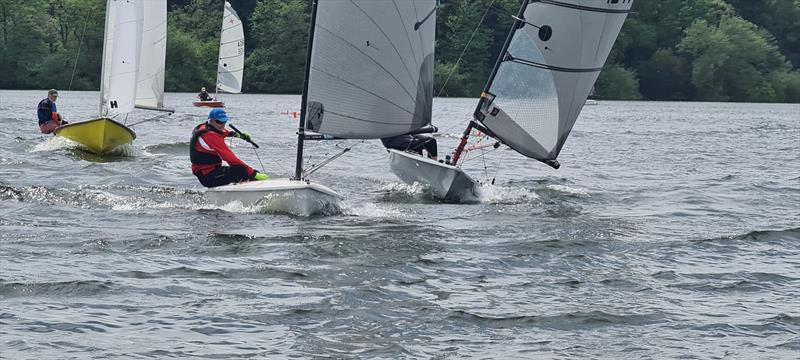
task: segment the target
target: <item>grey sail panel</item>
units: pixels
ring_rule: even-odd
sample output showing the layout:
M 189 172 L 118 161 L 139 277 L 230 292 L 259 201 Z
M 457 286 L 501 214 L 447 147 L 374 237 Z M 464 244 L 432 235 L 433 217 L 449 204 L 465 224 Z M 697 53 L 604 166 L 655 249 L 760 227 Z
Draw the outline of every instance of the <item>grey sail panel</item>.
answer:
M 523 26 L 515 31 L 507 51 L 486 96 L 494 100 L 484 102 L 480 110 L 483 118 L 479 120 L 500 139 L 523 155 L 543 161 L 556 159 L 568 136 L 606 60 L 623 24 L 633 0 L 542 0 L 529 4 L 525 10 Z
M 428 125 L 431 121 L 433 86 L 435 19 L 436 0 L 375 1 L 371 0 L 319 0 L 311 56 L 311 68 L 308 81 L 307 128 L 313 131 L 342 138 L 379 138 L 404 134 Z

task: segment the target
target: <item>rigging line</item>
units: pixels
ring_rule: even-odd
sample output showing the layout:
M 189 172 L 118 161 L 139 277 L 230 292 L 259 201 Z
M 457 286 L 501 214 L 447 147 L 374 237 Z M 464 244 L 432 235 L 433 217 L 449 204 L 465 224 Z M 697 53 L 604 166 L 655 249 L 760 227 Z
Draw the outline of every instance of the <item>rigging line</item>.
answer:
M 73 83 L 75 73 L 76 73 L 77 64 L 83 39 L 84 39 L 85 32 L 88 21 L 85 21 L 81 36 L 79 43 L 79 46 L 77 51 L 75 60 L 72 73 L 69 84 L 68 88 L 68 92 L 70 90 Z
M 491 10 L 495 0 L 493 0 L 490 4 L 486 9 L 481 19 L 473 31 L 468 41 L 464 47 L 459 57 L 456 62 L 453 66 L 444 83 L 437 94 L 436 97 L 440 96 L 446 87 L 446 86 L 456 69 L 463 57 L 465 52 L 469 46 L 475 35 L 482 24 L 490 9 Z
M 341 150 L 341 151 L 325 160 L 315 165 L 303 172 L 303 179 L 308 177 L 319 169 L 341 156 L 352 149 L 355 146 L 361 143 L 365 143 L 365 140 L 361 140 L 360 142 L 356 142 L 349 146 Z
M 480 156 L 483 162 L 484 172 L 485 177 L 486 175 L 487 181 L 489 176 L 488 171 L 488 167 L 486 161 L 486 152 L 485 148 L 481 148 L 481 154 Z
M 167 114 L 163 114 L 147 119 L 127 125 L 129 127 L 133 127 L 133 126 L 147 122 L 165 117 L 170 115 L 173 113 L 165 113 Z M 127 120 L 127 113 L 126 115 L 126 122 Z
M 264 166 L 261 160 L 257 150 L 255 147 L 252 147 L 261 167 L 263 173 L 266 174 L 266 171 Z

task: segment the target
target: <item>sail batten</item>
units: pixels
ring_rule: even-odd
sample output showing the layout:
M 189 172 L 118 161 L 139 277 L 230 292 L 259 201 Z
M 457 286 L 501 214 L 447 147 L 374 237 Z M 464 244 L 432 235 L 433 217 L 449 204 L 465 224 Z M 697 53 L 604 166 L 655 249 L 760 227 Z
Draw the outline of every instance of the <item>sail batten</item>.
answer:
M 478 121 L 502 141 L 521 154 L 548 163 L 556 159 L 566 140 L 610 52 L 612 46 L 632 5 L 632 0 L 542 0 L 522 5 L 521 16 L 515 18 L 520 27 L 513 29 L 509 42 L 487 87 L 487 97 L 481 100 L 476 116 Z
M 319 0 L 318 7 L 310 59 L 309 87 L 307 96 L 308 118 L 307 128 L 312 131 L 342 138 L 380 138 L 408 133 L 429 124 L 431 119 L 433 84 L 433 64 L 436 0 L 379 1 L 363 0 L 338 1 L 334 0 Z M 417 8 L 435 10 L 419 14 Z

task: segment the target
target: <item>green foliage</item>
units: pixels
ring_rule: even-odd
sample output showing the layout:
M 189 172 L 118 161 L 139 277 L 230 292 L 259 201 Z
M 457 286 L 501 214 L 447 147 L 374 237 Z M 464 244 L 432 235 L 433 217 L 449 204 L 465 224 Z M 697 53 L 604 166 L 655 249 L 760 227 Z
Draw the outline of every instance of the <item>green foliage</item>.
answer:
M 640 90 L 645 99 L 687 100 L 691 98 L 691 92 L 685 93 L 690 88 L 689 84 L 691 79 L 690 74 L 690 68 L 685 58 L 677 56 L 670 49 L 659 49 L 652 56 L 639 67 Z
M 780 89 L 775 87 L 776 83 L 771 75 L 775 72 L 787 72 L 792 68 L 780 52 L 769 35 L 744 19 L 734 16 L 723 16 L 718 26 L 713 26 L 702 20 L 698 20 L 687 30 L 686 35 L 678 46 L 678 50 L 687 56 L 692 62 L 692 83 L 698 92 L 697 96 L 704 100 L 721 101 L 784 101 Z
M 636 0 L 596 85 L 597 96 L 607 99 L 698 100 L 731 101 L 800 101 L 800 0 Z M 105 16 L 105 0 L 0 0 L 0 88 L 48 88 L 97 89 L 99 85 Z M 445 96 L 476 96 L 483 89 L 522 0 L 443 0 L 437 12 L 437 35 L 434 91 Z M 305 62 L 310 4 L 310 0 L 230 0 L 245 24 L 246 59 L 244 86 L 245 92 L 300 93 L 302 86 Z M 216 67 L 223 2 L 219 0 L 169 0 L 166 87 L 168 91 L 195 91 L 201 86 L 212 87 L 216 77 Z
M 462 72 L 461 68 L 450 63 L 437 62 L 434 69 L 434 95 L 441 96 L 464 96 L 467 92 L 469 85 L 467 77 Z
M 458 69 L 460 81 L 451 85 L 448 81 L 447 92 L 453 96 L 476 96 L 480 93 L 490 72 L 493 61 L 491 54 L 487 51 L 491 43 L 492 37 L 492 31 L 488 28 L 478 26 L 488 4 L 482 4 L 476 1 L 462 0 L 451 2 L 441 16 L 445 18 L 444 28 L 437 29 L 439 42 L 437 43 L 436 56 L 441 59 L 440 63 L 450 63 L 450 67 L 460 59 Z
M 257 4 L 251 19 L 252 25 L 251 42 L 255 49 L 246 59 L 245 73 L 244 77 L 247 91 L 261 91 L 273 93 L 300 93 L 303 87 L 304 69 L 307 54 L 307 44 L 309 16 L 309 12 L 306 8 L 307 1 L 297 0 L 273 1 L 269 0 L 260 0 Z
M 635 100 L 642 99 L 638 91 L 639 82 L 634 73 L 629 70 L 617 65 L 611 65 L 604 68 L 597 80 L 595 85 L 596 97 L 600 99 Z
M 217 48 L 210 43 L 204 43 L 200 41 L 191 34 L 186 32 L 169 22 L 167 42 L 167 60 L 165 73 L 165 87 L 167 91 L 197 91 L 201 86 L 210 89 L 214 89 L 216 81 L 217 53 Z

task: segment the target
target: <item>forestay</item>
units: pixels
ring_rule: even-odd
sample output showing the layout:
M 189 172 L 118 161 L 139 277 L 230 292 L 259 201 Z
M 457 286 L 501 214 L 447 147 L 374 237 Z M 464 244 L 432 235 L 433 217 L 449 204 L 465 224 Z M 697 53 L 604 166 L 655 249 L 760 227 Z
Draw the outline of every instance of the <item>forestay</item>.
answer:
M 515 29 L 509 47 L 500 64 L 477 113 L 478 120 L 506 144 L 526 156 L 545 162 L 555 160 L 570 132 L 608 56 L 632 4 L 632 0 L 543 0 L 530 3 L 524 11 L 521 27 Z
M 218 91 L 230 93 L 241 93 L 244 64 L 244 36 L 242 23 L 237 13 L 232 7 L 230 3 L 226 1 L 224 4 L 224 14 L 222 23 L 218 63 L 217 86 Z
M 101 114 L 110 116 L 128 113 L 133 110 L 136 96 L 137 82 L 143 25 L 143 16 L 144 0 L 108 0 L 107 5 L 106 31 L 103 55 L 103 62 L 101 92 Z
M 135 105 L 152 108 L 163 108 L 166 45 L 167 29 L 167 0 L 147 0 L 142 2 L 144 15 L 138 78 Z
M 319 0 L 311 53 L 307 108 L 308 113 L 306 127 L 312 131 L 343 138 L 379 138 L 404 134 L 430 124 L 432 105 L 436 0 L 379 1 L 369 0 Z

